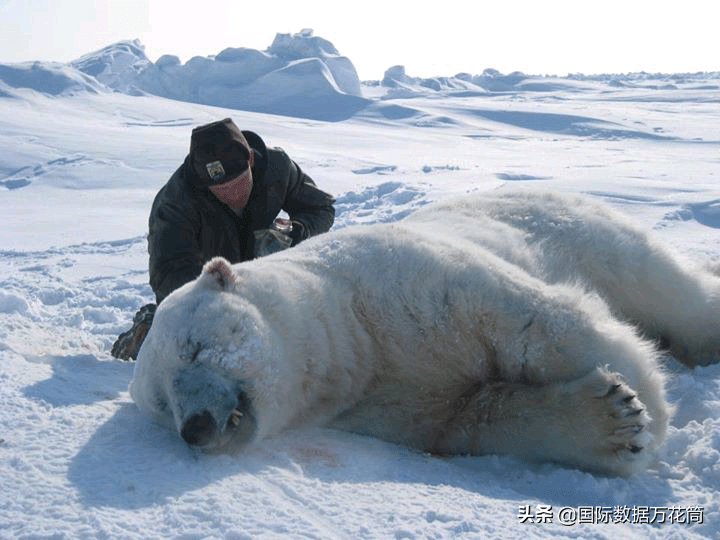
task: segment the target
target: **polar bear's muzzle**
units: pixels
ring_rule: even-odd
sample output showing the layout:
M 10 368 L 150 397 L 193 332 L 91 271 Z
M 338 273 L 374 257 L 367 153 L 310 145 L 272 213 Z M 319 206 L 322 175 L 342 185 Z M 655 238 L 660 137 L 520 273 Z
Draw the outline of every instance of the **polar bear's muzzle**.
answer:
M 213 412 L 206 410 L 192 414 L 185 420 L 180 430 L 181 437 L 190 445 L 200 447 L 223 447 L 229 444 L 233 446 L 243 445 L 252 440 L 256 430 L 256 421 L 247 395 L 241 391 L 237 397 L 237 405 L 226 418 L 224 416 L 218 420 Z
M 257 429 L 257 421 L 252 402 L 243 383 L 234 380 L 216 366 L 199 364 L 194 364 L 175 378 L 168 393 L 177 431 L 184 441 L 195 447 L 211 450 L 242 447 L 254 439 Z

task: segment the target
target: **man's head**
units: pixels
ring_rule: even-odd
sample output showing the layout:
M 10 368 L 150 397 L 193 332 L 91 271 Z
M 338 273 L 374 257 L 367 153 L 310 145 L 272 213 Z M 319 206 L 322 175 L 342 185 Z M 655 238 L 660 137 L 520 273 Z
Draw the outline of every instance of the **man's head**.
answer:
M 190 149 L 191 162 L 197 177 L 197 184 L 202 187 L 206 187 L 221 201 L 237 212 L 242 210 L 247 203 L 252 189 L 253 181 L 251 169 L 254 163 L 254 153 L 242 133 L 230 118 L 193 128 Z

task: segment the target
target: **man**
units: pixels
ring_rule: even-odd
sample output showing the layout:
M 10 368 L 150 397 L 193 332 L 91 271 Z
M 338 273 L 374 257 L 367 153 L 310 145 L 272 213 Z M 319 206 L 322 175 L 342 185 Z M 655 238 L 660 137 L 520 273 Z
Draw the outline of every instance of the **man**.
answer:
M 230 118 L 192 129 L 190 152 L 182 164 L 156 196 L 150 213 L 148 242 L 150 283 L 158 304 L 174 290 L 199 276 L 204 263 L 215 256 L 222 256 L 234 263 L 248 260 L 296 245 L 306 238 L 329 230 L 334 220 L 333 197 L 317 188 L 314 183 L 281 148 L 268 148 L 258 135 L 250 131 L 241 131 Z M 112 355 L 125 360 L 134 359 L 150 327 L 156 304 L 147 304 L 135 315 L 132 328 L 119 336 L 112 348 Z M 276 219 L 281 210 L 287 212 L 289 220 Z

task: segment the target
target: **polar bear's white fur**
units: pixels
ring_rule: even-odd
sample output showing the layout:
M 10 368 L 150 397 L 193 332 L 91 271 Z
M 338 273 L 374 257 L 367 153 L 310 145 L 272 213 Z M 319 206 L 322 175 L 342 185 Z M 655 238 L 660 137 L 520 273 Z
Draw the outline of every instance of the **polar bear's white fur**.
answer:
M 130 392 L 140 409 L 172 426 L 187 442 L 207 449 L 236 447 L 299 425 L 327 425 L 436 453 L 508 453 L 613 474 L 629 474 L 644 469 L 665 437 L 671 411 L 665 396 L 663 372 L 657 363 L 661 346 L 689 365 L 717 361 L 720 347 L 720 279 L 706 272 L 685 269 L 674 256 L 619 215 L 582 197 L 556 194 L 500 192 L 462 198 L 426 207 L 401 222 L 353 227 L 315 237 L 288 251 L 232 267 L 220 257 L 207 263 L 201 276 L 173 293 L 159 306 L 151 329 L 139 353 Z

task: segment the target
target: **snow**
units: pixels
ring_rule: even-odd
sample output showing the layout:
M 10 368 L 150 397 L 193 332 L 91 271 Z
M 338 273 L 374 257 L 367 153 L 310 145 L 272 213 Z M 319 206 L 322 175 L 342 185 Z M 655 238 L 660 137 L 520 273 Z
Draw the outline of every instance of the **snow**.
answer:
M 161 56 L 154 65 L 145 54 L 143 45 L 137 40 L 119 42 L 84 56 L 70 63 L 68 69 L 92 76 L 109 88 L 128 94 L 148 93 L 173 99 L 217 106 L 325 120 L 340 120 L 348 117 L 368 103 L 362 96 L 361 84 L 352 62 L 340 54 L 330 42 L 313 34 L 312 30 L 306 29 L 296 34 L 278 34 L 266 51 L 243 48 L 226 48 L 214 57 L 194 57 L 182 66 L 177 57 L 170 55 Z
M 64 64 L 52 62 L 25 62 L 20 64 L 6 65 L 0 64 L 0 78 L 3 82 L 3 87 L 17 87 L 30 88 L 54 96 L 79 92 L 89 92 L 93 93 L 103 91 L 104 87 L 94 79 L 81 72 L 70 69 Z M 5 97 L 10 97 L 12 94 L 4 90 Z
M 664 450 L 648 471 L 628 479 L 603 477 L 550 464 L 531 464 L 505 456 L 440 458 L 351 434 L 322 429 L 288 433 L 259 444 L 239 456 L 194 453 L 175 433 L 141 416 L 126 391 L 134 365 L 114 360 L 108 352 L 117 334 L 128 328 L 136 309 L 154 298 L 147 282 L 146 220 L 154 195 L 185 156 L 192 126 L 227 116 L 262 135 L 269 144 L 283 147 L 321 187 L 337 195 L 337 227 L 399 219 L 429 202 L 457 194 L 488 191 L 505 184 L 580 192 L 611 203 L 688 258 L 720 264 L 720 74 L 704 74 L 541 77 L 495 72 L 418 80 L 393 67 L 384 81 L 355 85 L 350 66 L 330 44 L 306 32 L 278 39 L 268 52 L 229 48 L 212 58 L 196 58 L 183 65 L 169 55 L 151 64 L 137 42 L 125 42 L 67 65 L 43 62 L 0 66 L 0 404 L 0 538 L 518 538 L 718 538 L 720 527 L 720 364 L 688 370 L 668 357 L 669 397 L 677 409 Z M 629 522 L 561 524 L 561 508 L 567 513 L 596 508 L 596 515 L 629 516 Z M 521 523 L 522 508 L 542 514 L 542 505 L 552 505 L 552 523 Z M 645 508 L 654 521 L 665 510 L 666 523 L 631 523 Z M 248 85 L 257 101 L 243 104 L 238 97 Z

